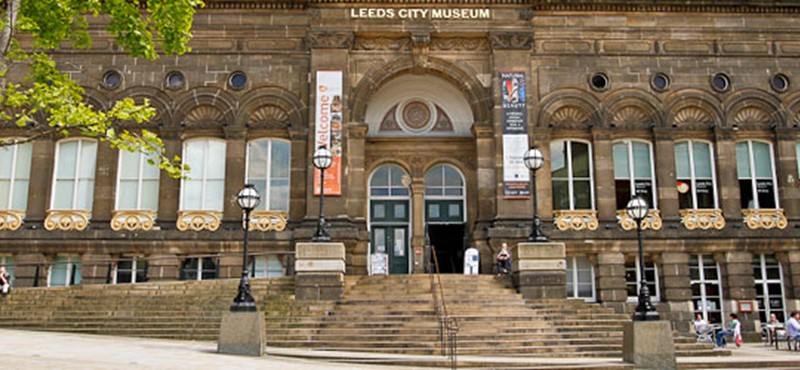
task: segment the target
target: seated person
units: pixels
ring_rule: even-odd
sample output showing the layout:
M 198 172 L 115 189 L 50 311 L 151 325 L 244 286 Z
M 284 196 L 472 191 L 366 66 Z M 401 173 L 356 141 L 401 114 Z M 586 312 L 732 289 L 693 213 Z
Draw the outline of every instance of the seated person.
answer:
M 768 322 L 766 323 L 764 331 L 765 331 L 767 341 L 772 343 L 776 337 L 776 330 L 784 327 L 777 318 L 776 314 L 772 313 Z
M 511 268 L 511 255 L 509 251 L 508 252 L 508 247 L 507 243 L 502 243 L 501 249 L 498 253 L 496 257 L 498 270 L 498 276 L 504 275 L 509 273 Z
M 741 335 L 741 324 L 738 319 L 738 315 L 732 312 L 729 316 L 731 320 L 729 322 L 726 330 L 722 330 L 717 333 L 716 338 L 716 347 L 725 347 L 726 343 L 724 337 L 727 335 L 732 336 L 734 340 Z
M 697 342 L 703 342 L 710 343 L 713 341 L 712 336 L 712 328 L 709 324 L 703 317 L 701 313 L 698 313 L 696 316 L 695 321 L 693 321 L 693 325 L 697 338 Z

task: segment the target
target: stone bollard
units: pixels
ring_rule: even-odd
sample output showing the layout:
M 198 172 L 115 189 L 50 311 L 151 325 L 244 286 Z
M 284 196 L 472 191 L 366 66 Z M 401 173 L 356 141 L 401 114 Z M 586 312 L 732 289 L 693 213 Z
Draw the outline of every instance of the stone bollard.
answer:
M 634 364 L 637 369 L 655 369 L 672 370 L 677 369 L 673 338 L 670 322 L 665 320 L 657 321 L 634 321 L 625 323 L 623 329 L 624 334 L 623 341 L 623 361 Z
M 518 243 L 512 250 L 512 275 L 515 286 L 525 299 L 566 299 L 566 272 L 565 245 L 561 243 L 526 243 Z
M 343 243 L 315 243 L 297 243 L 296 248 L 296 256 L 295 269 L 296 273 L 295 286 L 295 296 L 297 300 L 336 300 L 340 298 L 344 291 L 345 257 L 345 247 Z

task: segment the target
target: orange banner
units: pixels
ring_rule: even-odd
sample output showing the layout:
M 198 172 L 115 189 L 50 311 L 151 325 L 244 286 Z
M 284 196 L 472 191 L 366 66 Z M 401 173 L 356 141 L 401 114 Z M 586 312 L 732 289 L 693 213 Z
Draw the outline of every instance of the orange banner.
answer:
M 329 71 L 317 71 L 316 78 L 315 131 L 315 150 L 321 146 L 327 146 L 333 155 L 332 164 L 325 172 L 325 178 L 324 189 L 325 195 L 341 195 L 341 183 L 343 120 L 342 70 Z M 320 195 L 320 170 L 314 170 L 314 195 Z

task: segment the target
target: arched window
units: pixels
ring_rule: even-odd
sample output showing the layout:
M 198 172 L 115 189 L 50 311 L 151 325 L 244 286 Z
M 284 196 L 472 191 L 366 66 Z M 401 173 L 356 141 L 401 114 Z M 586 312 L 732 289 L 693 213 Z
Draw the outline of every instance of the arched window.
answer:
M 614 143 L 613 148 L 613 154 L 616 194 L 617 210 L 624 210 L 629 200 L 634 196 L 642 196 L 649 204 L 650 208 L 657 209 L 657 199 L 655 189 L 655 178 L 652 159 L 652 147 L 650 143 L 642 141 L 626 140 Z
M 370 197 L 409 197 L 409 189 L 404 183 L 404 176 L 408 182 L 408 178 L 406 172 L 400 167 L 396 165 L 386 165 L 381 167 L 374 172 L 370 181 Z
M 92 210 L 97 148 L 97 141 L 88 139 L 69 139 L 59 141 L 57 145 L 55 163 L 55 175 L 53 181 L 53 194 L 51 198 L 51 210 L 83 210 L 88 211 Z
M 736 143 L 737 170 L 740 190 L 741 209 L 779 209 L 777 183 L 775 179 L 773 151 L 771 143 L 749 140 Z
M 677 185 L 680 209 L 718 209 L 718 201 L 715 171 L 715 167 L 712 144 L 706 142 L 691 140 L 675 142 L 675 158 Z
M 14 210 L 25 211 L 27 207 L 29 181 L 30 175 L 32 146 L 29 142 L 5 147 L 0 147 L 0 209 L 5 210 Z
M 253 183 L 261 195 L 261 201 L 256 210 L 288 211 L 290 198 L 290 167 L 291 146 L 290 142 L 282 140 L 262 139 L 249 142 L 247 153 L 247 172 L 246 183 Z
M 181 194 L 181 210 L 223 211 L 224 200 L 226 145 L 225 141 L 214 139 L 197 139 L 189 141 L 184 144 L 183 157 L 184 162 L 189 166 L 190 170 L 187 178 L 182 179 Z
M 143 210 L 154 211 L 158 210 L 160 169 L 157 165 L 148 163 L 149 160 L 155 160 L 152 157 L 142 153 L 120 150 L 119 155 L 118 176 L 116 204 L 115 210 Z
M 449 165 L 438 165 L 429 170 L 425 177 L 425 197 L 461 197 L 465 194 L 464 187 L 464 181 L 462 176 L 458 170 Z
M 591 148 L 589 143 L 571 140 L 561 140 L 552 142 L 550 146 L 551 163 L 553 210 L 594 210 L 594 198 Z

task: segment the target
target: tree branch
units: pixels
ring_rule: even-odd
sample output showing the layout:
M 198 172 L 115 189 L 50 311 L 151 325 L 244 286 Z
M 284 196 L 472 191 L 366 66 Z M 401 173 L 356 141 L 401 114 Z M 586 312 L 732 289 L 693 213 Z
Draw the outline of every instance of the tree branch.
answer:
M 21 0 L 11 0 L 6 2 L 7 6 L 6 13 L 6 23 L 0 35 L 0 50 L 2 50 L 1 55 L 5 56 L 8 52 L 13 34 L 13 30 L 16 24 Z
M 36 140 L 43 137 L 48 136 L 60 130 L 61 129 L 52 127 L 40 131 L 30 136 L 25 137 L 20 139 L 15 137 L 13 140 L 0 140 L 0 148 L 5 147 L 28 143 Z

